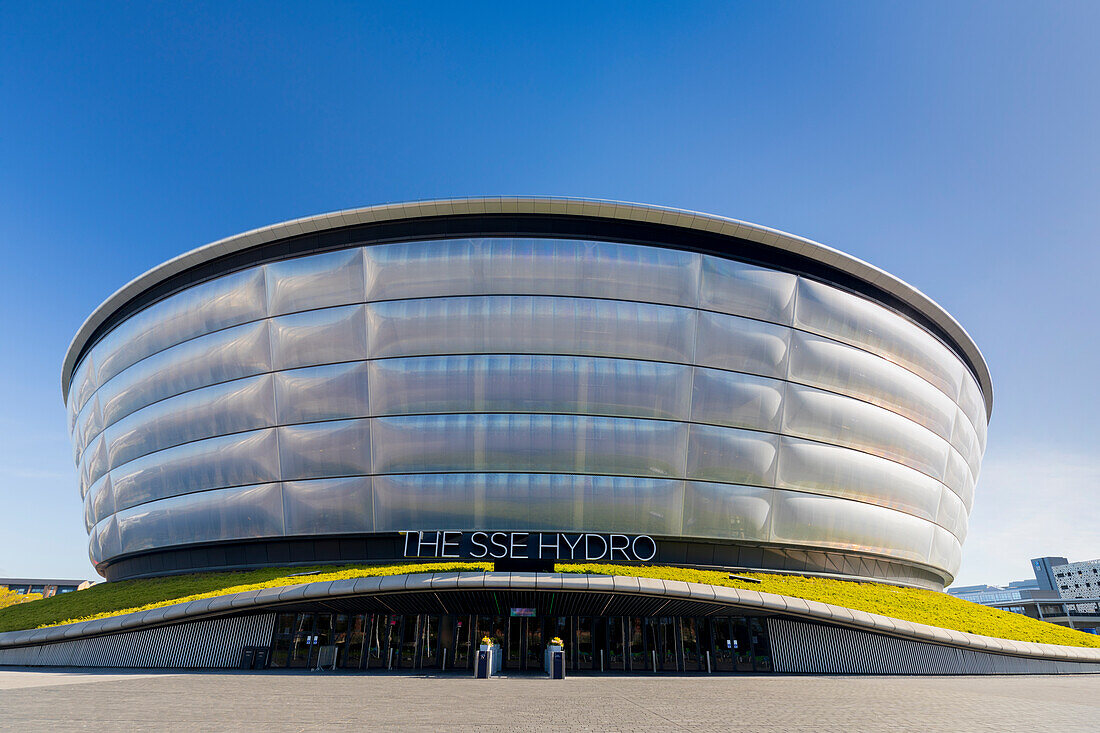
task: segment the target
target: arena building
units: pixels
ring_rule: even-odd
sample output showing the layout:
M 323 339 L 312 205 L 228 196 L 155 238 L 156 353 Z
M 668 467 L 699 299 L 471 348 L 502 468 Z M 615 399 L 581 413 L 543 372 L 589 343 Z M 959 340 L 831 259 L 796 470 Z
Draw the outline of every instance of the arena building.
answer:
M 699 597 L 600 586 L 593 574 L 582 588 L 540 587 L 560 560 L 805 573 L 942 589 L 958 570 L 993 401 L 990 373 L 975 343 L 948 313 L 910 285 L 856 258 L 796 236 L 726 218 L 649 206 L 558 198 L 481 198 L 388 205 L 324 215 L 260 229 L 201 247 L 151 270 L 112 295 L 84 322 L 65 357 L 62 380 L 94 566 L 108 581 L 219 569 L 437 559 L 492 560 L 498 586 L 375 589 L 324 602 L 282 599 L 233 617 L 271 649 L 274 665 L 313 665 L 315 648 L 336 645 L 339 666 L 469 664 L 471 640 L 491 631 L 516 669 L 535 664 L 552 634 L 569 639 L 574 669 L 704 669 L 772 669 L 776 633 L 788 648 L 807 649 L 789 618 Z

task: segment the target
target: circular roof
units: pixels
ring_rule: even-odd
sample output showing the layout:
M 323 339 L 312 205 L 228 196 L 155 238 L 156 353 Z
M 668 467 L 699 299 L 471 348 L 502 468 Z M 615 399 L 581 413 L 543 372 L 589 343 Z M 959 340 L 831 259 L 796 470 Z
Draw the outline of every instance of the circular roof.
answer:
M 985 400 L 987 417 L 992 413 L 993 393 L 990 374 L 982 353 L 964 328 L 942 307 L 911 285 L 868 263 L 825 245 L 777 230 L 729 218 L 679 209 L 613 201 L 555 197 L 473 197 L 386 204 L 323 214 L 284 222 L 225 238 L 190 251 L 168 261 L 135 278 L 104 301 L 83 323 L 66 352 L 62 373 L 62 394 L 65 399 L 77 361 L 98 329 L 115 312 L 144 291 L 194 267 L 237 252 L 273 242 L 332 229 L 392 221 L 472 215 L 538 215 L 593 218 L 624 222 L 647 223 L 751 241 L 777 250 L 806 258 L 855 278 L 897 298 L 933 323 L 953 341 L 954 350 L 964 356 L 978 381 Z

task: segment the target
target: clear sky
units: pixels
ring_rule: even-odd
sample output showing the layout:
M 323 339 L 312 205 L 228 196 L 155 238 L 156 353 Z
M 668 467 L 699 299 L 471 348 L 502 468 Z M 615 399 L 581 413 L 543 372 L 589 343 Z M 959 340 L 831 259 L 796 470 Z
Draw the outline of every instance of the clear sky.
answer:
M 0 10 L 0 566 L 0 575 L 92 576 L 59 384 L 62 357 L 73 334 L 92 309 L 125 282 L 166 259 L 215 239 L 290 218 L 389 201 L 462 195 L 549 194 L 620 199 L 703 210 L 783 229 L 850 252 L 910 282 L 947 308 L 971 333 L 990 362 L 997 395 L 959 585 L 1030 577 L 1029 557 L 1062 554 L 1076 561 L 1100 557 L 1097 289 L 1100 191 L 1100 58 L 1096 42 L 1100 5 L 1092 3 L 951 2 L 915 3 L 465 3 L 211 4 L 7 3 Z

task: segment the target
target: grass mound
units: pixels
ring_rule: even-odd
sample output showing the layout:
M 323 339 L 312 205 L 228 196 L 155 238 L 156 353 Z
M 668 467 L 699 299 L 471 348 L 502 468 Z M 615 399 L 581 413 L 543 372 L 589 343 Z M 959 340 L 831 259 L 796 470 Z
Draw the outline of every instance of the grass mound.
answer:
M 766 592 L 822 602 L 943 628 L 1015 640 L 1100 648 L 1100 637 L 957 599 L 944 593 L 865 582 L 765 573 L 743 573 L 759 580 L 759 584 L 729 579 L 726 572 L 655 566 L 628 566 L 566 563 L 555 566 L 558 572 L 642 577 L 686 581 Z M 124 614 L 219 595 L 310 582 L 420 572 L 444 572 L 492 570 L 491 563 L 456 562 L 452 563 L 410 563 L 386 565 L 332 566 L 305 568 L 268 568 L 250 571 L 205 573 L 104 583 L 85 590 L 0 609 L 0 632 L 57 625 Z

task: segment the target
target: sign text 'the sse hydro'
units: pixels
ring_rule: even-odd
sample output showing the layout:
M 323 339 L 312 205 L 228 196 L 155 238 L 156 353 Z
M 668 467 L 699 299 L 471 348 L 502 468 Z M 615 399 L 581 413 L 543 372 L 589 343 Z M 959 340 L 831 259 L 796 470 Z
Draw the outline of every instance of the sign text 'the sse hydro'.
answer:
M 657 548 L 655 540 L 651 536 L 607 533 L 447 531 L 413 530 L 404 532 L 404 557 L 409 558 L 486 559 L 501 560 L 555 560 L 648 562 L 656 556 Z

